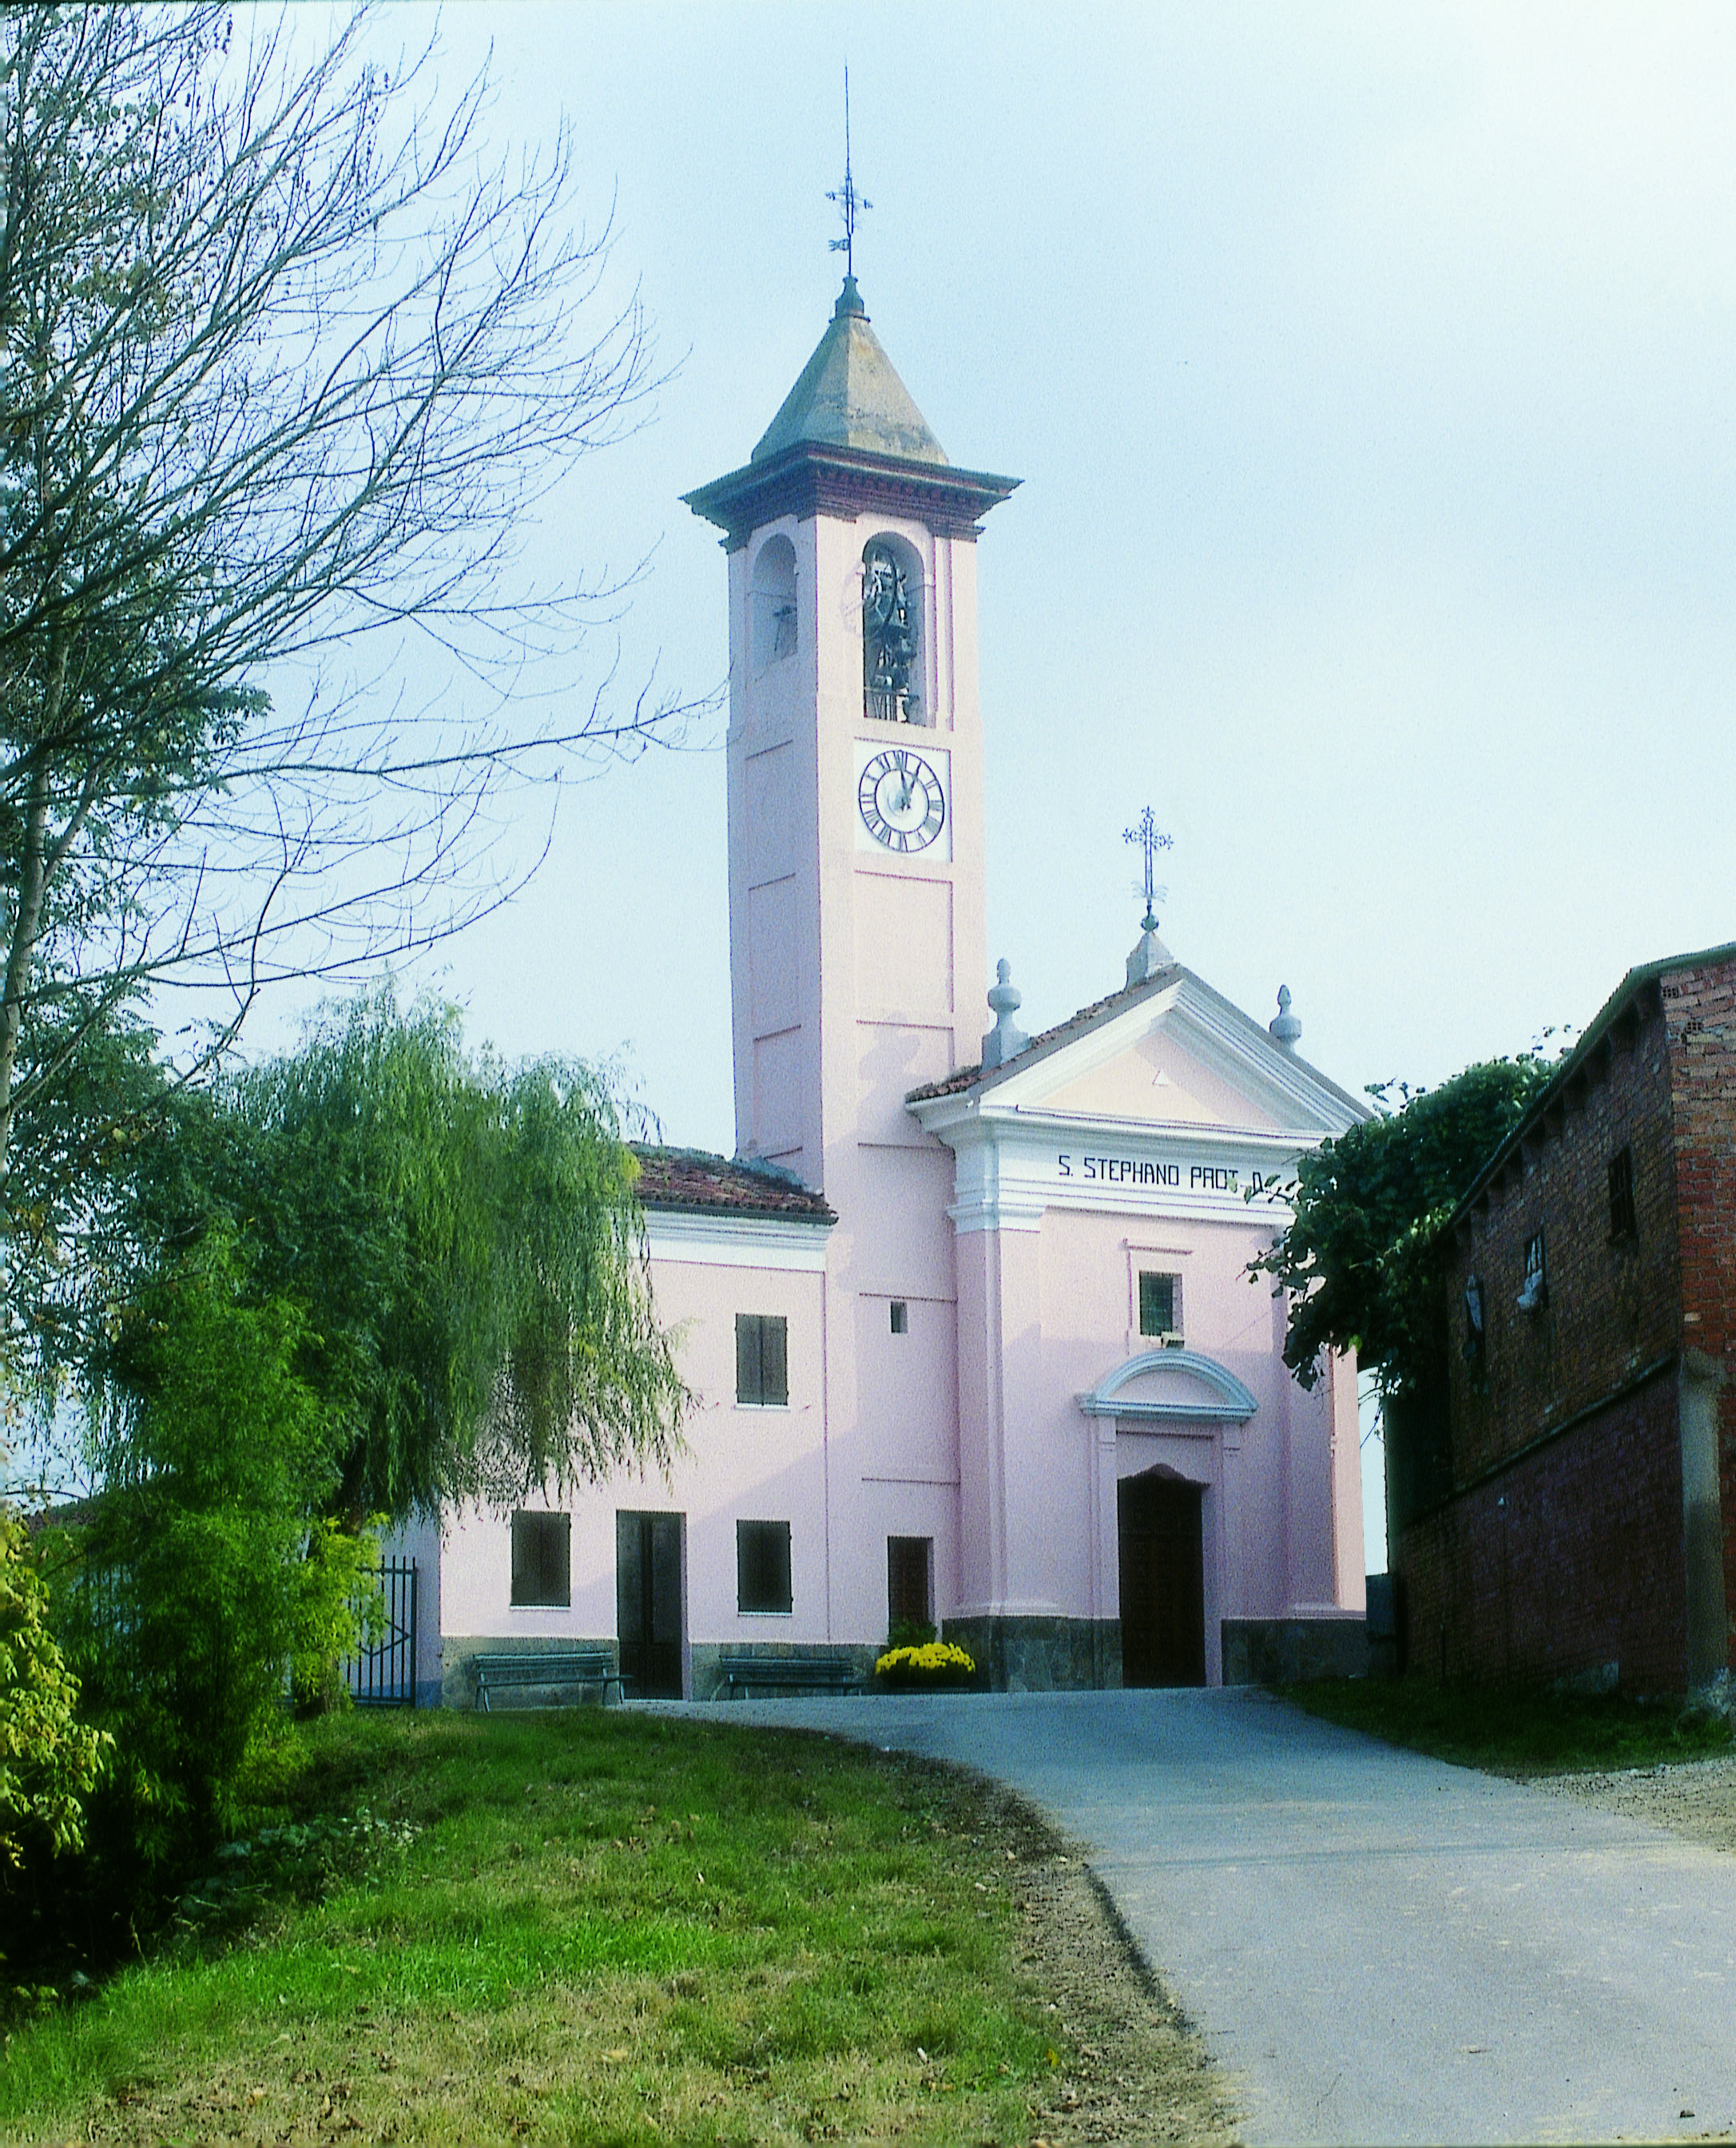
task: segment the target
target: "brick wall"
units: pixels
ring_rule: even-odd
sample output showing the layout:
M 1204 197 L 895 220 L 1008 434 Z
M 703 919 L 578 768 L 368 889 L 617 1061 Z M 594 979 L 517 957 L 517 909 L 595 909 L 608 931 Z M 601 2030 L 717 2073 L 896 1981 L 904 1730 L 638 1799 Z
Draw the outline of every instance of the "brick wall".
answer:
M 1403 1579 L 1409 1659 L 1423 1675 L 1488 1679 L 1552 1677 L 1618 1664 L 1628 1687 L 1678 1687 L 1736 1653 L 1736 958 L 1728 951 L 1658 971 L 1603 1012 L 1578 1063 L 1460 1222 L 1445 1274 L 1451 1497 L 1400 1532 L 1392 1563 Z M 1612 1232 L 1608 1165 L 1624 1145 L 1632 1154 L 1635 1232 Z M 1547 1250 L 1548 1301 L 1535 1312 L 1519 1309 L 1528 1241 L 1541 1229 Z M 1481 1353 L 1468 1353 L 1463 1289 L 1473 1274 L 1481 1284 L 1486 1323 Z
M 1718 1447 L 1726 1604 L 1736 1603 L 1736 961 L 1702 962 L 1668 974 L 1662 981 L 1663 1017 L 1668 1039 L 1678 1200 L 1683 1341 L 1704 1376 L 1719 1383 Z M 1736 1634 L 1727 1621 L 1727 1644 L 1736 1649 Z
M 1682 1487 L 1676 1379 L 1667 1371 L 1613 1406 L 1542 1445 L 1413 1525 L 1401 1541 L 1407 1652 L 1409 1668 L 1428 1679 L 1545 1679 L 1618 1665 L 1623 1686 L 1642 1691 L 1678 1689 L 1684 1684 Z
M 1628 1378 L 1677 1348 L 1679 1259 L 1675 1220 L 1670 1048 L 1660 1004 L 1654 999 L 1637 1021 L 1618 1022 L 1493 1184 L 1460 1229 L 1449 1270 L 1449 1370 L 1455 1477 L 1463 1483 L 1611 1394 Z M 1637 1234 L 1612 1241 L 1608 1177 L 1611 1160 L 1624 1145 L 1632 1151 Z M 1519 1310 L 1528 1240 L 1540 1229 L 1545 1238 L 1548 1296 L 1540 1311 Z M 1481 1282 L 1487 1332 L 1481 1364 L 1465 1358 L 1464 1283 L 1474 1272 Z

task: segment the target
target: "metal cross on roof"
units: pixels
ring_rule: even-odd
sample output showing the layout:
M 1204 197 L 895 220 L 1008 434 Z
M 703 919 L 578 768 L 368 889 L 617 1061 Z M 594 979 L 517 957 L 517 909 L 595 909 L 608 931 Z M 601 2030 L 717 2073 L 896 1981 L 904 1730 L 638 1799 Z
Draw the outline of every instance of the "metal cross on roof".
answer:
M 1151 809 L 1147 805 L 1136 826 L 1124 831 L 1124 841 L 1141 846 L 1144 856 L 1144 879 L 1145 914 L 1141 931 L 1155 933 L 1159 925 L 1155 912 L 1155 901 L 1159 893 L 1167 893 L 1154 887 L 1154 861 L 1156 853 L 1173 847 L 1173 837 L 1157 828 Z
M 828 192 L 827 199 L 838 206 L 844 225 L 844 238 L 830 241 L 830 250 L 846 252 L 846 274 L 853 279 L 853 238 L 859 217 L 873 205 L 855 188 L 851 170 L 848 69 L 845 68 L 845 103 L 846 163 L 845 179 L 841 188 Z

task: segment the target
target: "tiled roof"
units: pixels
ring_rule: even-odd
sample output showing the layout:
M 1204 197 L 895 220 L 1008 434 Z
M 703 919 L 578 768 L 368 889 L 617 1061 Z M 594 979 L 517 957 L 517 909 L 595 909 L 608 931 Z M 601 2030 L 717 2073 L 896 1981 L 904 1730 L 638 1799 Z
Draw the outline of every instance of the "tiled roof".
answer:
M 669 1212 L 734 1213 L 830 1225 L 837 1218 L 821 1195 L 806 1187 L 795 1175 L 777 1164 L 759 1160 L 731 1159 L 691 1149 L 635 1144 L 633 1150 L 641 1166 L 636 1194 L 645 1208 Z
M 999 1066 L 986 1069 L 978 1065 L 959 1069 L 944 1080 L 916 1088 L 907 1094 L 907 1104 L 965 1093 L 980 1086 L 990 1086 L 1012 1072 L 1023 1071 L 1049 1053 L 1154 991 L 1171 987 L 1185 974 L 1182 965 L 1173 962 L 1135 986 L 1125 987 L 1076 1011 L 1065 1021 L 1031 1039 L 1021 1052 Z

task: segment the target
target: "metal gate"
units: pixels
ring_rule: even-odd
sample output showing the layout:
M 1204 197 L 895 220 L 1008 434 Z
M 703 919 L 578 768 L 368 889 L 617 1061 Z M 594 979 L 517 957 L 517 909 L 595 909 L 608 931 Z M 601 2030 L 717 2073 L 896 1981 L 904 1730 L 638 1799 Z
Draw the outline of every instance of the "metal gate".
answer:
M 383 1561 L 376 1576 L 384 1603 L 385 1625 L 378 1644 L 347 1659 L 344 1668 L 353 1699 L 363 1705 L 414 1707 L 415 1701 L 417 1569 L 414 1559 Z

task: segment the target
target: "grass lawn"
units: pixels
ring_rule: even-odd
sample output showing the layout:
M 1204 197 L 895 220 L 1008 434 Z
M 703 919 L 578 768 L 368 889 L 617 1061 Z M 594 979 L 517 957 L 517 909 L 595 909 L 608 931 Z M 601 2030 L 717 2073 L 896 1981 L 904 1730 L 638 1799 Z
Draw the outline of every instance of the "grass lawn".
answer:
M 0 2068 L 0 2138 L 36 2140 L 781 2141 L 887 2139 L 969 2144 L 1076 2139 L 1229 2138 L 1233 2113 L 1197 2041 L 1118 1945 L 1073 1856 L 1024 1806 L 957 1772 L 819 1739 L 594 1708 L 539 1714 L 345 1716 L 298 1734 L 267 1779 L 250 1855 L 225 1858 L 192 1901 L 181 1936 L 84 2000 L 13 2028 Z
M 1579 1697 L 1514 1688 L 1472 1689 L 1434 1686 L 1413 1679 L 1307 1681 L 1285 1689 L 1286 1696 L 1309 1712 L 1391 1743 L 1488 1771 L 1513 1776 L 1634 1769 L 1726 1755 L 1733 1750 L 1729 1727 L 1705 1714 L 1685 1714 L 1677 1701 L 1644 1703 L 1619 1696 Z

